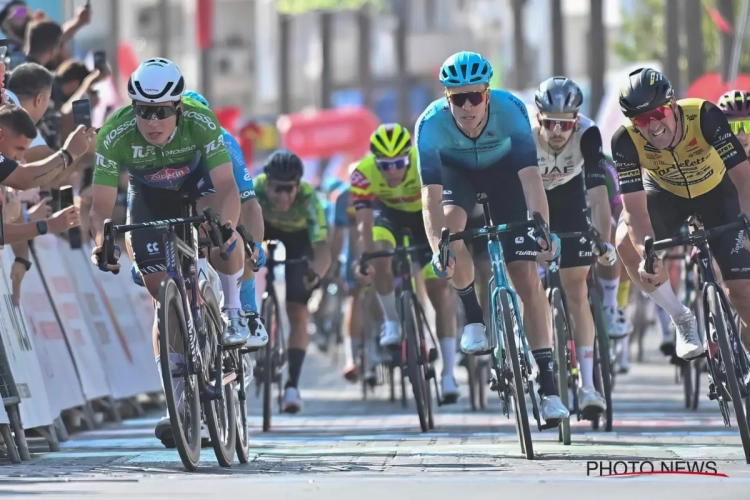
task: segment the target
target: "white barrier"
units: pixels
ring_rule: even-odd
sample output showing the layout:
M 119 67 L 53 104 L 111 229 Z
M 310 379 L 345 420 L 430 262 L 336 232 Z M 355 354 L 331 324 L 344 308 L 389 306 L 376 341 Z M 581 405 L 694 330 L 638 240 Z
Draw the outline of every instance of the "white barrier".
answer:
M 21 420 L 25 428 L 33 428 L 44 427 L 51 425 L 55 417 L 52 413 L 37 353 L 34 342 L 27 330 L 24 319 L 24 314 L 20 308 L 15 306 L 12 301 L 10 278 L 10 271 L 13 260 L 12 252 L 5 250 L 0 261 L 0 296 L 0 332 L 9 365 L 21 403 L 19 407 Z
M 35 238 L 34 246 L 37 262 L 48 288 L 49 295 L 56 310 L 73 358 L 85 399 L 90 401 L 111 396 L 111 391 L 106 373 L 104 369 L 102 356 L 89 329 L 80 306 L 74 283 L 71 283 L 63 253 L 70 250 L 67 242 L 49 234 Z

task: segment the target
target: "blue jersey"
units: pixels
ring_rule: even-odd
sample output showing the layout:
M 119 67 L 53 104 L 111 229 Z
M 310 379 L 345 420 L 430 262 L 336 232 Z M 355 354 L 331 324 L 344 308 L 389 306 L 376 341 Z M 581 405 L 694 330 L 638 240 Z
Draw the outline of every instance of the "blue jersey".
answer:
M 475 139 L 470 139 L 460 130 L 451 113 L 449 104 L 446 98 L 437 99 L 423 112 L 416 124 L 416 142 L 418 154 L 418 168 L 423 186 L 430 185 L 442 185 L 441 174 L 442 166 L 463 169 L 485 169 L 498 166 L 509 171 L 517 172 L 527 167 L 537 165 L 537 148 L 532 134 L 526 105 L 511 93 L 503 90 L 490 90 L 490 97 L 488 122 L 481 135 Z
M 251 172 L 247 171 L 244 155 L 238 142 L 231 134 L 222 127 L 224 143 L 232 160 L 234 177 L 240 193 L 241 201 L 245 201 L 256 197 Z
M 346 184 L 337 188 L 337 195 L 336 200 L 332 207 L 332 222 L 335 227 L 346 227 L 350 226 L 353 220 L 353 207 L 350 208 L 350 184 Z

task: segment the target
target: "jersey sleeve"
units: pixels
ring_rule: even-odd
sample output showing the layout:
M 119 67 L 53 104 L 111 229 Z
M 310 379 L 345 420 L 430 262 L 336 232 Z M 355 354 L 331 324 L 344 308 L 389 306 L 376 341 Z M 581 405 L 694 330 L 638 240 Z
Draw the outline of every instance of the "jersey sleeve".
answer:
M 209 171 L 223 164 L 231 163 L 232 160 L 225 144 L 225 138 L 220 125 L 213 111 L 204 107 L 191 110 L 188 114 L 192 116 L 194 130 L 198 132 L 195 136 L 194 139 L 201 150 L 203 158 Z
M 513 94 L 508 93 L 504 108 L 503 118 L 509 126 L 508 135 L 511 140 L 511 146 L 512 148 L 509 159 L 509 163 L 519 172 L 524 169 L 531 166 L 537 166 L 537 148 L 532 133 L 530 122 L 526 105 Z
M 307 215 L 308 229 L 310 240 L 313 244 L 327 241 L 327 223 L 326 214 L 323 206 L 317 196 L 316 192 L 311 187 L 311 192 L 309 196 L 308 212 Z
M 227 131 L 223 129 L 223 137 L 226 148 L 232 161 L 234 177 L 239 190 L 242 202 L 256 198 L 256 195 L 252 178 L 251 173 L 247 170 L 245 160 L 240 146 L 236 139 Z
M 439 146 L 440 144 L 438 129 L 435 112 L 430 108 L 423 113 L 418 120 L 415 127 L 415 140 L 417 152 L 417 166 L 422 186 L 435 185 L 442 185 L 442 180 L 441 171 L 442 163 Z
M 97 133 L 96 157 L 93 175 L 93 185 L 97 185 L 117 188 L 119 184 L 120 166 L 120 162 L 115 151 L 118 142 L 107 140 L 108 135 L 117 130 L 118 126 L 113 115 Z
M 724 163 L 727 171 L 748 159 L 740 142 L 732 131 L 726 118 L 719 108 L 706 100 L 701 106 L 700 121 L 700 126 L 703 136 L 710 145 L 714 148 L 721 158 Z
M 606 186 L 605 159 L 603 153 L 603 144 L 600 130 L 596 126 L 592 126 L 583 132 L 580 143 L 580 148 L 584 163 L 584 172 L 586 189 L 591 189 L 602 186 Z
M 350 178 L 350 191 L 351 201 L 356 210 L 365 209 L 371 209 L 376 198 L 372 188 L 372 184 L 370 180 L 364 173 L 364 165 L 370 160 L 366 158 L 352 171 Z
M 349 224 L 348 209 L 350 197 L 350 193 L 349 190 L 343 190 L 338 196 L 335 203 L 334 224 L 337 227 L 347 227 Z
M 622 194 L 632 193 L 644 190 L 640 161 L 637 149 L 632 139 L 626 129 L 621 126 L 614 134 L 611 142 L 612 150 L 612 154 L 618 178 L 619 189 Z

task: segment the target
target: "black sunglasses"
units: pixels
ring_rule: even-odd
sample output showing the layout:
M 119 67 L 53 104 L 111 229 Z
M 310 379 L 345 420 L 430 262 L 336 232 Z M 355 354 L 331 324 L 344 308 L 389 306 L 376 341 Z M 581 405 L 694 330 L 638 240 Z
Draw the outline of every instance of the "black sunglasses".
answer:
M 178 111 L 177 107 L 167 106 L 153 106 L 136 104 L 134 107 L 136 115 L 140 118 L 148 120 L 162 120 L 177 115 Z

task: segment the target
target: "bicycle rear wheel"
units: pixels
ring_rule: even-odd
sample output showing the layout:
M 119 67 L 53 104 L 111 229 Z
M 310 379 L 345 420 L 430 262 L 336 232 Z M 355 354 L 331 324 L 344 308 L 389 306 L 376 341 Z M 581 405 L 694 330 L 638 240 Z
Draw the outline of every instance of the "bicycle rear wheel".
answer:
M 520 363 L 520 356 L 516 341 L 515 321 L 510 304 L 510 300 L 507 291 L 503 289 L 500 290 L 499 305 L 501 309 L 497 314 L 497 318 L 503 318 L 506 349 L 506 362 L 510 361 L 513 376 L 512 393 L 514 410 L 522 451 L 529 460 L 534 459 L 534 453 L 528 414 L 525 397 L 525 385 Z
M 736 333 L 736 328 L 727 327 L 727 312 L 724 308 L 724 301 L 721 300 L 719 291 L 714 289 L 715 285 L 710 284 L 705 288 L 708 295 L 709 310 L 712 316 L 718 342 L 721 361 L 724 367 L 724 377 L 731 397 L 735 418 L 740 434 L 746 461 L 750 465 L 750 429 L 748 428 L 742 392 L 735 368 L 735 354 L 733 346 L 738 345 L 742 355 L 744 355 L 739 338 L 730 338 L 730 332 Z
M 224 374 L 225 365 L 232 370 L 230 352 L 223 352 L 220 359 L 218 355 L 218 347 L 221 340 L 223 322 L 216 297 L 208 281 L 202 281 L 200 285 L 200 292 L 203 300 L 202 313 L 206 347 L 204 352 L 208 353 L 204 369 L 207 385 L 212 388 L 218 378 L 222 379 L 221 388 L 222 394 L 220 398 L 203 401 L 203 409 L 212 444 L 219 465 L 223 467 L 231 467 L 234 458 L 237 430 L 234 386 L 236 382 L 236 372 Z M 225 378 L 231 379 L 227 382 L 223 382 Z
M 555 346 L 555 372 L 557 376 L 557 385 L 559 389 L 561 401 L 566 408 L 570 408 L 569 395 L 568 389 L 569 385 L 568 375 L 570 369 L 569 365 L 568 346 L 568 332 L 564 306 L 563 305 L 561 292 L 559 288 L 553 288 L 551 291 L 550 303 L 552 310 L 552 315 L 553 319 L 552 323 Z M 570 417 L 562 419 L 562 424 L 559 428 L 559 440 L 565 445 L 571 445 L 571 438 Z
M 253 366 L 250 354 L 237 351 L 235 359 L 237 366 L 242 366 L 242 370 L 238 374 L 238 383 L 234 386 L 235 396 L 235 407 L 237 434 L 236 441 L 236 451 L 238 459 L 241 464 L 246 464 L 249 460 L 249 435 L 247 417 L 247 392 L 249 384 L 249 378 L 252 373 Z
M 606 409 L 604 413 L 605 421 L 605 432 L 611 432 L 613 427 L 612 385 L 614 377 L 611 363 L 609 341 L 609 337 L 604 319 L 602 306 L 598 292 L 595 287 L 589 286 L 589 299 L 594 321 L 596 331 L 594 351 L 595 358 L 594 373 L 594 381 L 596 390 L 604 397 L 606 405 Z
M 401 306 L 402 330 L 405 336 L 406 348 L 406 357 L 407 371 L 416 405 L 421 430 L 426 433 L 429 429 L 428 412 L 426 401 L 426 382 L 420 360 L 421 356 L 417 330 L 417 319 L 413 302 L 413 298 L 409 292 L 403 292 L 401 295 Z
M 182 297 L 178 286 L 172 278 L 166 276 L 160 284 L 157 311 L 161 373 L 166 402 L 172 429 L 172 437 L 183 464 L 189 472 L 196 470 L 200 458 L 201 446 L 201 407 L 197 376 L 190 373 L 190 362 L 188 358 L 191 348 Z M 170 359 L 172 353 L 181 359 L 181 365 L 176 367 L 171 366 Z M 173 383 L 181 379 L 183 389 L 181 395 L 175 390 Z M 180 411 L 179 398 L 182 396 L 184 402 Z M 174 339 L 174 347 L 170 350 L 170 339 Z M 197 338 L 193 349 L 197 352 Z

